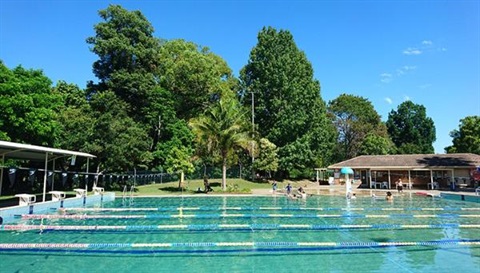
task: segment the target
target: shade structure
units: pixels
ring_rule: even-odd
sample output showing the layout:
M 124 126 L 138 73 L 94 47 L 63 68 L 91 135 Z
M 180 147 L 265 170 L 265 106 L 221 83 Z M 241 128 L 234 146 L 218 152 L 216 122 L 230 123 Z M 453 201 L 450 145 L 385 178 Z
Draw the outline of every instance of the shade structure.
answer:
M 352 174 L 354 173 L 353 169 L 352 169 L 348 167 L 343 167 L 342 169 L 341 167 L 341 171 L 340 169 L 341 174 Z

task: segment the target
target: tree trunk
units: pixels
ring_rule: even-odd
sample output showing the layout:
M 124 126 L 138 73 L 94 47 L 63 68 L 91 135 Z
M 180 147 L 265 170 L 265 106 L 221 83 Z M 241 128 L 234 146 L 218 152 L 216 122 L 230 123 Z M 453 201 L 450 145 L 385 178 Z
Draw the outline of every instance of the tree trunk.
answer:
M 226 158 L 223 159 L 222 170 L 222 190 L 225 191 L 226 189 L 226 174 L 227 166 L 227 162 Z
M 180 176 L 179 184 L 178 188 L 182 188 L 184 183 L 184 173 L 185 172 L 181 171 Z

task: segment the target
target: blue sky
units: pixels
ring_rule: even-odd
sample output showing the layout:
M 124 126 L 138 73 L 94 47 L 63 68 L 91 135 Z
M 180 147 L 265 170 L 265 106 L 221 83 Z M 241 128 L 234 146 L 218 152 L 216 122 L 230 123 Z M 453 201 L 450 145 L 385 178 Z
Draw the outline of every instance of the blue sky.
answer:
M 140 10 L 155 27 L 155 36 L 166 39 L 181 38 L 208 47 L 227 61 L 236 76 L 247 62 L 250 51 L 255 45 L 257 34 L 264 25 L 291 31 L 298 47 L 305 52 L 322 87 L 321 96 L 328 102 L 343 93 L 358 95 L 370 100 L 384 121 L 390 112 L 406 99 L 425 106 L 436 127 L 437 140 L 434 144 L 436 153 L 443 153 L 446 146 L 451 145 L 450 131 L 458 128 L 460 119 L 472 115 L 480 115 L 480 1 L 449 0 L 445 1 L 400 0 L 334 1 L 264 1 L 260 0 L 210 1 L 139 0 L 135 1 L 71 0 L 0 0 L 0 59 L 10 68 L 20 65 L 26 68 L 41 69 L 54 83 L 61 79 L 84 88 L 88 80 L 96 80 L 92 73 L 92 64 L 98 57 L 91 52 L 84 39 L 94 35 L 93 26 L 100 21 L 97 11 L 105 8 L 110 4 L 119 4 L 130 10 Z

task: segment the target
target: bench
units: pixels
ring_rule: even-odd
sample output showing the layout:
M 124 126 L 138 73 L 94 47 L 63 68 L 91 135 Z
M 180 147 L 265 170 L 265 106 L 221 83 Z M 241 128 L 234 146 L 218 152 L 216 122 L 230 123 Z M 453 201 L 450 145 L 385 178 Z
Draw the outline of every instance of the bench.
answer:
M 28 194 L 17 194 L 14 196 L 19 198 L 19 205 L 21 206 L 30 205 L 36 202 L 36 195 Z

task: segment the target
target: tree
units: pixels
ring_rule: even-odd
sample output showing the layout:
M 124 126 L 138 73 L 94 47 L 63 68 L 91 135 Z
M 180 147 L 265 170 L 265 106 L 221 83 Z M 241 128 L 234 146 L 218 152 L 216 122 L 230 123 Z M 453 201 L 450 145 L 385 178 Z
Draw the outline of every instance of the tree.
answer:
M 254 92 L 254 112 L 257 131 L 260 137 L 267 138 L 279 148 L 280 160 L 280 170 L 287 176 L 292 173 L 308 173 L 320 162 L 327 165 L 331 158 L 332 148 L 335 142 L 335 131 L 326 115 L 326 106 L 320 95 L 320 83 L 314 79 L 312 66 L 303 52 L 298 49 L 290 32 L 282 30 L 278 31 L 271 27 L 262 29 L 258 35 L 258 43 L 251 51 L 248 63 L 240 72 L 240 77 L 242 90 L 241 94 L 243 103 L 246 107 L 252 104 L 250 93 Z M 289 152 L 294 151 L 289 146 L 299 144 L 305 152 L 301 158 L 290 156 Z M 290 160 L 303 160 L 294 162 Z
M 95 95 L 91 98 L 91 103 L 93 111 L 94 123 L 91 137 L 88 142 L 87 151 L 97 156 L 98 164 L 103 166 L 110 171 L 125 171 L 134 169 L 138 164 L 147 164 L 151 159 L 151 155 L 148 151 L 150 144 L 146 130 L 129 116 L 127 111 L 128 105 L 117 97 L 113 92 L 106 91 Z
M 359 148 L 358 155 L 384 155 L 391 154 L 394 150 L 394 145 L 388 137 L 384 137 L 373 133 L 370 133 L 365 136 Z
M 70 150 L 85 151 L 87 145 L 91 140 L 93 133 L 95 121 L 90 105 L 86 98 L 86 93 L 77 86 L 73 84 L 69 84 L 60 80 L 54 88 L 54 91 L 63 97 L 64 104 L 58 114 L 58 121 L 61 127 L 61 131 L 56 142 L 59 147 Z
M 460 120 L 459 130 L 454 130 L 449 134 L 453 139 L 453 145 L 446 147 L 445 150 L 448 153 L 469 153 L 480 154 L 480 116 L 468 116 Z
M 232 89 L 236 84 L 231 71 L 226 62 L 219 56 L 211 52 L 208 48 L 199 46 L 193 43 L 179 39 L 167 41 L 161 45 L 159 52 L 159 58 L 160 62 L 158 68 L 157 73 L 159 77 L 161 86 L 172 93 L 175 103 L 175 110 L 179 118 L 187 120 L 200 114 L 211 104 L 216 101 L 221 93 Z
M 345 94 L 341 95 L 329 103 L 329 111 L 333 117 L 334 123 L 337 129 L 338 135 L 338 147 L 337 160 L 342 161 L 356 156 L 360 153 L 361 147 L 368 134 L 372 134 L 368 141 L 379 140 L 376 136 L 381 137 L 388 143 L 388 137 L 385 129 L 385 125 L 381 122 L 380 116 L 375 110 L 370 101 L 363 97 Z M 362 152 L 370 151 L 364 148 Z
M 255 170 L 263 171 L 269 174 L 269 177 L 271 177 L 271 172 L 277 171 L 279 163 L 277 152 L 278 151 L 277 147 L 266 138 L 261 138 L 259 145 L 259 153 L 254 163 Z
M 167 172 L 171 173 L 176 172 L 180 172 L 179 186 L 177 187 L 181 188 L 183 187 L 184 179 L 184 173 L 190 173 L 194 171 L 194 167 L 191 161 L 191 155 L 190 151 L 186 150 L 185 147 L 180 148 L 176 146 L 171 149 L 169 154 L 167 156 L 166 160 Z
M 426 110 L 424 106 L 416 104 L 410 101 L 406 101 L 399 105 L 397 111 L 392 110 L 390 113 L 386 124 L 388 132 L 399 154 L 428 154 L 434 152 L 433 143 L 436 139 L 435 127 L 432 119 L 426 116 Z
M 20 66 L 10 70 L 0 60 L 0 135 L 3 140 L 39 145 L 54 146 L 56 138 L 60 132 L 60 125 L 57 120 L 57 113 L 63 105 L 62 96 L 53 90 L 51 80 L 43 74 L 42 70 L 27 70 Z
M 88 96 L 90 97 L 97 93 L 110 90 L 119 98 L 128 104 L 127 113 L 136 122 L 148 127 L 149 134 L 153 141 L 152 150 L 158 140 L 159 130 L 158 123 L 162 115 L 156 107 L 164 103 L 168 94 L 159 88 L 156 73 L 159 63 L 158 53 L 161 42 L 153 36 L 154 29 L 150 23 L 140 11 L 128 11 L 117 5 L 109 5 L 107 9 L 100 10 L 99 14 L 103 21 L 94 26 L 95 36 L 87 38 L 87 43 L 91 45 L 91 51 L 99 56 L 99 60 L 95 61 L 93 65 L 93 72 L 100 82 L 95 85 L 92 81 L 88 85 Z
M 200 145 L 205 145 L 210 152 L 217 155 L 221 158 L 222 170 L 222 189 L 226 191 L 226 174 L 228 159 L 235 155 L 235 149 L 241 147 L 245 147 L 250 139 L 248 135 L 250 131 L 246 118 L 248 113 L 232 95 L 223 94 L 219 101 L 213 105 L 200 117 L 192 119 L 190 123 Z

